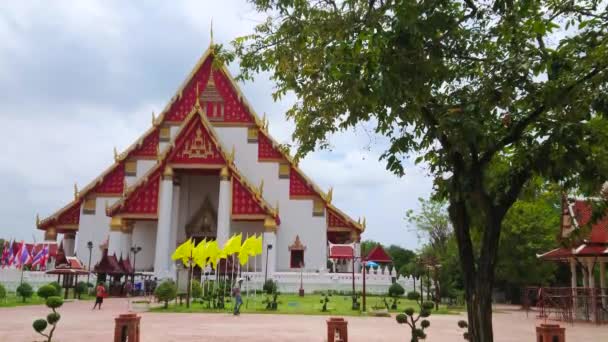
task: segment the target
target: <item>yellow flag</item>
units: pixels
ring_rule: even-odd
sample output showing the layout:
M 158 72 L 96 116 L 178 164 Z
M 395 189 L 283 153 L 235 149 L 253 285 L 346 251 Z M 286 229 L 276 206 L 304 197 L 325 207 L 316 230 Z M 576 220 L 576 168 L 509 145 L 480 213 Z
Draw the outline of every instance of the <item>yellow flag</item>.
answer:
M 253 250 L 254 254 L 252 255 L 261 255 L 263 251 L 262 245 L 263 247 L 262 235 L 260 235 L 255 238 L 254 248 Z
M 255 238 L 254 236 L 251 236 L 244 241 L 240 249 L 238 257 L 239 257 L 239 262 L 242 266 L 246 264 L 249 258 L 249 257 L 253 252 L 253 246 Z
M 220 252 L 217 241 L 214 240 L 207 243 L 205 249 L 205 253 L 209 259 L 209 262 L 214 270 L 216 267 Z
M 191 239 L 188 239 L 183 243 L 179 246 L 176 249 L 172 255 L 172 260 L 179 260 L 181 259 L 184 264 L 187 264 L 188 260 L 188 258 L 190 258 L 193 247 L 193 243 Z
M 194 263 L 200 267 L 200 268 L 204 268 L 206 266 L 206 262 L 207 258 L 206 251 L 207 243 L 205 238 L 204 240 L 199 243 L 193 250 L 192 254 Z
M 234 254 L 239 252 L 241 245 L 242 235 L 241 233 L 237 235 L 235 235 L 228 240 L 224 245 L 223 249 L 222 250 L 225 254 L 227 256 Z

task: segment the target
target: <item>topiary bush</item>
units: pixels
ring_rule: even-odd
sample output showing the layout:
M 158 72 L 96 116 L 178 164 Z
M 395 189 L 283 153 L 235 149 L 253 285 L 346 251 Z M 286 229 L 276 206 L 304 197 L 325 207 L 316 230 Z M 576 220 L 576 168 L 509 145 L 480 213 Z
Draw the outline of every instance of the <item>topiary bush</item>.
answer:
M 407 299 L 417 301 L 421 298 L 420 293 L 419 293 L 415 291 L 412 291 L 407 293 Z
M 0 300 L 4 300 L 6 297 L 6 291 L 5 287 L 1 284 L 0 285 Z
M 263 286 L 263 289 L 266 294 L 270 295 L 276 292 L 277 288 L 277 286 L 275 282 L 273 280 L 269 279 L 267 280 L 266 280 Z
M 463 332 L 463 339 L 468 341 L 469 340 L 471 339 L 471 336 L 468 329 L 468 325 L 467 321 L 463 320 L 460 320 L 458 323 L 459 328 L 464 329 L 465 329 L 465 332 Z
M 82 294 L 86 293 L 88 289 L 88 285 L 86 282 L 80 281 L 80 283 L 79 281 L 74 289 L 74 290 L 78 298 L 79 299 L 80 299 Z
M 24 282 L 18 286 L 16 290 L 17 295 L 21 297 L 22 297 L 23 302 L 26 302 L 26 299 L 32 297 L 33 293 L 33 289 L 32 286 L 28 283 Z
M 398 283 L 394 283 L 389 287 L 388 292 L 389 296 L 393 298 L 393 303 L 392 301 L 391 309 L 396 310 L 397 308 L 397 299 L 405 293 L 405 289 L 399 284 Z
M 410 327 L 411 331 L 411 342 L 418 342 L 422 339 L 426 339 L 426 334 L 425 330 L 430 326 L 430 322 L 426 318 L 431 315 L 431 311 L 434 307 L 434 302 L 424 302 L 420 307 L 420 312 L 417 317 L 413 317 L 415 313 L 413 308 L 406 308 L 403 313 L 397 315 L 396 318 L 397 323 L 402 324 L 406 324 Z M 421 319 L 419 318 L 423 318 L 420 322 L 420 327 L 417 327 L 417 322 Z
M 61 294 L 62 287 L 61 286 L 58 282 L 54 281 L 56 282 L 51 282 L 47 285 L 49 285 L 53 286 L 56 290 L 56 296 L 60 296 Z
M 193 298 L 201 298 L 202 296 L 203 290 L 201 285 L 199 281 L 197 280 L 193 280 L 192 283 L 192 289 L 191 294 Z
M 60 307 L 61 307 L 63 303 L 63 299 L 58 296 L 49 296 L 46 300 L 46 306 L 50 308 L 53 311 L 47 315 L 46 319 L 38 319 L 33 322 L 33 329 L 39 334 L 47 338 L 47 342 L 51 342 L 52 340 L 53 334 L 59 321 L 61 317 L 59 313 L 55 310 Z M 49 325 L 52 327 L 48 334 L 44 333 L 44 332 Z
M 177 294 L 177 286 L 172 280 L 168 280 L 163 282 L 155 288 L 154 294 L 158 300 L 164 302 L 164 308 L 167 309 L 168 307 L 168 302 L 176 298 Z
M 327 305 L 329 302 L 330 301 L 329 296 L 330 295 L 326 294 L 325 295 L 324 294 L 319 302 L 323 304 L 321 312 L 328 312 Z
M 37 292 L 38 297 L 46 299 L 52 296 L 58 296 L 59 294 L 55 287 L 49 284 L 40 287 Z

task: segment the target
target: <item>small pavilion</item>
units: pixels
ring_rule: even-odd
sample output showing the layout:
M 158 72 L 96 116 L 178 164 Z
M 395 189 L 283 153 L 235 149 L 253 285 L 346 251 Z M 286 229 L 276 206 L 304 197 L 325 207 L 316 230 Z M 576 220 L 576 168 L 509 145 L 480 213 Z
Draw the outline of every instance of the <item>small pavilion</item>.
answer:
M 381 245 L 377 245 L 373 248 L 372 248 L 365 258 L 365 261 L 368 262 L 372 261 L 384 267 L 389 266 L 387 265 L 393 264 L 393 260 L 383 248 Z
M 608 321 L 608 300 L 606 284 L 606 263 L 608 259 L 608 213 L 599 219 L 593 220 L 593 206 L 595 199 L 569 198 L 565 196 L 562 199 L 562 211 L 560 232 L 558 240 L 561 246 L 537 256 L 543 260 L 561 262 L 569 264 L 571 273 L 571 281 L 570 288 L 565 291 L 547 290 L 551 293 L 564 292 L 558 295 L 562 297 L 567 296 L 572 298 L 562 305 L 564 310 L 569 310 L 571 319 L 583 318 L 595 321 Z M 579 286 L 578 276 L 579 270 L 582 277 L 582 287 Z M 599 285 L 596 281 L 596 271 L 599 267 Z

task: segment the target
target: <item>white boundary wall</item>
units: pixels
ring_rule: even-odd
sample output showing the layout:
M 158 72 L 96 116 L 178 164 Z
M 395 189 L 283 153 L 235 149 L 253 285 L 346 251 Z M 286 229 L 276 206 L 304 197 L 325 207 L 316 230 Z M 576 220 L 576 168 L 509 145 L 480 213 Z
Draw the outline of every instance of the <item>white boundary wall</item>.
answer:
M 40 286 L 45 285 L 51 282 L 57 281 L 57 275 L 49 275 L 42 271 L 25 271 L 23 274 L 23 281 L 29 283 L 33 288 L 35 292 Z M 14 292 L 21 282 L 22 271 L 18 269 L 0 269 L 0 283 L 10 292 Z M 95 283 L 96 276 L 91 273 L 90 282 Z M 86 281 L 86 275 L 79 277 L 78 281 Z

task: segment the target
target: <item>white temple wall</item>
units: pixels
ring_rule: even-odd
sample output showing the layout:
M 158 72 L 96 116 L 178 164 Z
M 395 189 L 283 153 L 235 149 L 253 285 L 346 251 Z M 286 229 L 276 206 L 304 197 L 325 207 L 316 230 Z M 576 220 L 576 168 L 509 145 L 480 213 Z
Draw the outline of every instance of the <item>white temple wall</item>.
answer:
M 132 245 L 141 246 L 142 250 L 136 255 L 135 266 L 136 270 L 141 271 L 141 270 L 148 271 L 152 271 L 155 257 L 157 221 L 136 221 L 134 225 L 132 236 Z
M 144 159 L 138 159 L 136 165 L 136 181 L 138 180 L 148 172 L 157 162 L 156 160 Z M 134 178 L 132 177 L 126 177 L 129 178 Z
M 96 204 L 95 214 L 83 214 L 83 206 L 81 206 L 79 229 L 76 235 L 76 254 L 86 267 L 88 264 L 89 251 L 87 247 L 87 241 L 93 241 L 93 248 L 91 252 L 91 268 L 101 260 L 102 254 L 102 250 L 98 247 L 109 238 L 109 226 L 111 218 L 106 215 L 106 201 L 110 207 L 119 199 L 116 197 L 97 197 Z
M 277 232 L 277 271 L 290 271 L 290 252 L 287 247 L 295 241 L 296 235 L 300 235 L 300 241 L 307 247 L 304 254 L 306 270 L 314 271 L 326 269 L 326 259 L 327 254 L 326 247 L 327 235 L 326 220 L 325 216 L 312 216 L 313 200 L 290 200 L 289 195 L 289 179 L 279 179 L 278 174 L 279 163 L 273 162 L 258 162 L 258 143 L 247 143 L 247 127 L 215 127 L 218 136 L 224 147 L 230 149 L 235 145 L 235 163 L 240 172 L 251 182 L 256 186 L 260 185 L 260 180 L 264 180 L 263 197 L 274 207 L 279 201 L 279 208 L 281 223 Z
M 178 244 L 186 240 L 186 235 L 185 227 L 195 214 L 197 210 L 201 207 L 207 195 L 216 213 L 218 209 L 219 187 L 219 176 L 213 175 L 182 175 L 180 178 L 180 195 L 179 210 L 177 242 Z

